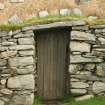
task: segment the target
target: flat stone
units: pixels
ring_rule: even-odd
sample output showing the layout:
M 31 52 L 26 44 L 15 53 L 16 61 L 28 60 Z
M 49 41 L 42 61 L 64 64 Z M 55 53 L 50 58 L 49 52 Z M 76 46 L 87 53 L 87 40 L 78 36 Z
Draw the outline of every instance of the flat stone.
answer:
M 1 89 L 0 92 L 3 94 L 8 95 L 10 95 L 14 92 L 8 89 Z
M 9 49 L 12 50 L 34 50 L 35 48 L 35 46 L 33 45 L 18 45 L 14 46 L 10 46 Z
M 33 90 L 35 85 L 34 81 L 35 83 L 34 78 L 34 76 L 30 74 L 31 75 L 22 75 L 14 77 L 10 77 L 8 80 L 7 85 L 8 88 L 13 89 L 26 89 Z
M 96 28 L 95 33 L 100 34 L 101 33 L 105 33 L 105 28 L 103 29 L 97 29 Z
M 83 96 L 82 96 L 75 98 L 75 101 L 80 101 L 87 100 L 95 97 L 93 96 L 95 95 L 85 95 Z
M 102 93 L 100 92 L 105 92 L 105 83 L 101 82 L 94 82 L 93 87 L 92 88 L 94 93 L 97 94 Z
M 72 41 L 70 43 L 70 51 L 77 52 L 90 52 L 91 46 L 90 44 L 84 42 L 80 42 Z
M 64 9 L 60 9 L 60 15 L 63 16 L 67 16 L 71 14 L 71 10 L 66 8 Z
M 18 41 L 19 44 L 22 45 L 33 45 L 34 43 L 34 39 L 32 38 L 19 38 Z
M 35 51 L 34 50 L 30 50 L 28 51 L 19 51 L 20 56 L 31 56 L 35 55 Z
M 76 88 L 83 89 L 88 87 L 90 86 L 86 83 L 82 82 L 71 82 L 71 86 L 72 88 Z
M 86 41 L 91 41 L 95 42 L 96 40 L 96 38 L 94 34 L 87 33 L 85 32 L 75 31 L 71 31 L 71 40 L 75 40 Z
M 70 89 L 71 94 L 76 95 L 83 95 L 87 93 L 87 90 L 85 89 Z
M 17 45 L 13 42 L 10 42 L 7 41 L 2 43 L 0 44 L 4 46 L 8 46 Z
M 95 63 L 102 62 L 103 62 L 103 59 L 96 57 L 98 58 L 91 57 L 93 58 L 87 58 L 83 57 L 80 55 L 71 55 L 70 58 L 70 62 L 73 63 L 93 63 L 97 62 Z
M 9 60 L 9 64 L 12 69 L 12 67 L 16 67 L 21 66 L 19 67 L 23 66 L 27 66 L 35 64 L 34 63 L 34 61 L 33 57 L 29 56 L 31 57 L 20 57 L 10 58 Z

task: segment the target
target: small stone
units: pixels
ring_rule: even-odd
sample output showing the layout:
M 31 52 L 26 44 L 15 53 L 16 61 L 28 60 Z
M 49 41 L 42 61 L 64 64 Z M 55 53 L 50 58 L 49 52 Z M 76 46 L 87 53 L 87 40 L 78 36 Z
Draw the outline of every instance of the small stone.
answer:
M 98 58 L 91 57 L 93 58 L 87 58 L 83 57 L 80 55 L 71 55 L 70 58 L 70 62 L 73 63 L 93 63 L 97 62 L 95 63 L 103 62 L 103 59 L 96 57 Z
M 79 16 L 83 16 L 83 15 L 82 11 L 78 8 L 75 8 L 71 11 L 73 11 L 73 14 Z
M 93 96 L 95 95 L 85 95 L 83 96 L 78 97 L 74 100 L 76 101 L 80 101 L 87 100 L 95 97 Z
M 90 86 L 86 83 L 82 82 L 71 82 L 71 86 L 72 88 L 76 88 L 83 89 L 88 87 Z
M 9 63 L 10 67 L 16 67 L 21 66 L 19 67 L 23 66 L 21 67 L 25 66 L 34 65 L 34 61 L 33 57 L 29 56 L 31 57 L 19 57 L 11 58 L 9 59 Z
M 86 64 L 84 68 L 85 69 L 90 71 L 95 69 L 95 64 L 89 64 L 91 63 L 87 64 Z
M 70 89 L 71 93 L 71 94 L 76 95 L 83 95 L 87 93 L 87 90 L 85 89 Z
M 2 79 L 0 82 L 2 85 L 6 85 L 6 79 Z
M 105 46 L 105 38 L 98 38 L 98 39 L 102 45 L 104 44 Z
M 34 82 L 34 76 L 30 74 L 31 75 L 22 75 L 14 77 L 10 77 L 8 80 L 7 85 L 8 88 L 13 89 L 29 89 L 33 90 L 34 88 L 35 83 Z
M 94 34 L 87 33 L 85 32 L 75 31 L 71 31 L 71 40 L 78 40 L 82 41 L 95 42 L 96 40 L 96 38 Z
M 61 17 L 62 16 L 66 16 L 70 15 L 71 12 L 70 9 L 61 9 L 60 12 Z
M 5 7 L 3 3 L 0 3 L 0 10 L 3 10 Z
M 20 56 L 34 56 L 35 54 L 36 53 L 32 50 L 28 51 L 19 51 Z
M 13 92 L 11 90 L 7 89 L 1 89 L 0 92 L 3 94 L 7 95 L 11 95 Z
M 19 44 L 22 45 L 33 45 L 34 43 L 34 39 L 32 38 L 19 38 L 18 41 Z
M 11 46 L 16 44 L 14 42 L 10 42 L 6 41 L 7 42 L 4 42 L 0 45 L 7 46 Z
M 94 93 L 97 94 L 104 92 L 105 92 L 105 83 L 101 82 L 94 82 L 93 87 L 92 88 Z
M 78 71 L 82 69 L 82 66 L 81 65 L 71 64 L 69 66 L 69 72 L 72 74 L 74 74 Z
M 11 17 L 9 17 L 11 18 L 7 21 L 12 24 L 17 24 L 22 23 L 22 21 L 17 15 L 16 13 L 15 15 L 14 15 Z
M 39 14 L 40 19 L 41 18 L 48 17 L 49 15 L 48 11 L 40 11 Z
M 105 77 L 105 63 L 100 63 L 102 64 L 97 64 L 96 67 L 96 75 L 103 77 Z
M 70 43 L 70 51 L 77 52 L 90 52 L 91 46 L 90 44 L 84 42 L 80 42 L 72 41 Z

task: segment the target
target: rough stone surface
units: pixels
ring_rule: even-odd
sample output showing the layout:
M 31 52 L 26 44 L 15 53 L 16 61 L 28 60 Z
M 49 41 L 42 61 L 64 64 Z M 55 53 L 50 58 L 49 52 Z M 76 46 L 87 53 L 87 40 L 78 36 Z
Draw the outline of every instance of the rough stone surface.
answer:
M 4 105 L 5 104 L 1 99 L 0 101 L 0 105 Z
M 34 91 L 34 79 L 33 75 L 22 75 L 20 76 L 12 77 L 8 79 L 7 87 L 9 88 L 16 89 L 33 89 Z
M 70 44 L 70 50 L 74 52 L 90 52 L 91 47 L 90 44 L 82 42 L 71 41 Z
M 103 92 L 105 92 L 105 83 L 101 82 L 95 82 L 93 85 L 93 92 L 96 94 Z
M 90 99 L 94 97 L 94 95 L 83 95 L 85 96 L 78 97 L 74 100 L 78 101 L 81 101 Z
M 13 58 L 9 59 L 9 63 L 10 67 L 15 67 L 22 66 L 26 66 L 33 65 L 34 60 L 33 59 L 32 57 L 15 57 L 17 58 Z

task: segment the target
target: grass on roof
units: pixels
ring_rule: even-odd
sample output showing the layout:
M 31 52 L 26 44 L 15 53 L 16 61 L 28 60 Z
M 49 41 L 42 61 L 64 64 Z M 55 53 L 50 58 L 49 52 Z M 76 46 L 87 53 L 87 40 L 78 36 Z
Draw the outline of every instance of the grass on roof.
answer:
M 98 19 L 94 21 L 87 20 L 89 19 L 87 18 L 74 15 L 70 15 L 72 16 L 51 16 L 44 18 L 34 18 L 26 20 L 22 23 L 14 25 L 15 24 L 8 24 L 10 23 L 6 24 L 1 24 L 0 26 L 0 30 L 3 31 L 8 31 L 12 30 L 21 29 L 23 27 L 32 25 L 45 24 L 56 22 L 65 21 L 72 21 L 83 20 L 87 22 L 87 24 L 92 25 L 105 24 L 105 19 Z

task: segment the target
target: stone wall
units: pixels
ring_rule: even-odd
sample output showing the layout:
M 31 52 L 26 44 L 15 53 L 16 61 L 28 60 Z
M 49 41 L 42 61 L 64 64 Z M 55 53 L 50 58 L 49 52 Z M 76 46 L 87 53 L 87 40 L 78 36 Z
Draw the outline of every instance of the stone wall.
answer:
M 4 31 L 0 32 L 0 105 L 32 105 L 34 98 L 34 94 L 37 90 L 36 80 L 37 76 L 36 69 L 36 53 L 35 45 L 36 47 L 35 41 L 35 37 L 34 30 L 38 28 L 43 28 L 54 27 L 50 25 L 54 25 L 56 26 L 55 22 L 54 24 L 48 25 L 33 26 L 25 27 L 19 30 L 6 32 Z M 72 31 L 70 33 L 70 62 L 68 70 L 70 74 L 70 88 L 71 94 L 75 96 L 94 95 L 105 95 L 105 25 L 91 26 L 85 25 L 87 24 L 82 21 L 68 23 L 66 24 L 72 27 Z M 60 25 L 61 27 L 63 23 L 61 21 Z
M 0 32 L 0 105 L 32 105 L 34 96 L 35 88 L 35 51 L 35 46 L 34 35 L 33 31 L 30 31 L 22 32 L 19 30 L 13 32 L 12 31 L 8 32 Z

